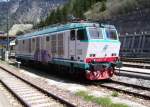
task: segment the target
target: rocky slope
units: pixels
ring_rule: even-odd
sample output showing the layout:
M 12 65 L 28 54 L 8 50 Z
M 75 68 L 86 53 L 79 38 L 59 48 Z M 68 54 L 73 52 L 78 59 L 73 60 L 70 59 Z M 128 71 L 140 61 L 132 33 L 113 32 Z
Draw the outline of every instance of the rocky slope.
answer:
M 30 23 L 34 24 L 38 22 L 42 19 L 46 17 L 49 13 L 50 11 L 67 2 L 69 0 L 11 0 L 7 3 L 8 2 L 0 2 L 0 30 L 6 30 L 7 16 L 7 7 L 9 11 L 8 10 L 9 16 L 9 23 L 10 27 L 15 23 Z

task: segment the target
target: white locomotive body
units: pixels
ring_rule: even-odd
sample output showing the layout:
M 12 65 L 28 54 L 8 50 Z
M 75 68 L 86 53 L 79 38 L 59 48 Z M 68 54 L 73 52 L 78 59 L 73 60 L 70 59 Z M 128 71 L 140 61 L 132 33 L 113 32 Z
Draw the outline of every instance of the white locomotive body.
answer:
M 60 65 L 64 67 L 69 68 L 69 72 L 81 72 L 85 75 L 87 79 L 92 80 L 97 80 L 106 79 L 110 78 L 113 74 L 114 72 L 114 68 L 116 65 L 119 58 L 120 43 L 117 32 L 114 26 L 110 25 L 101 25 L 97 23 L 72 23 L 68 24 L 55 27 L 50 27 L 46 29 L 39 31 L 31 33 L 17 37 L 16 44 L 16 58 L 21 61 L 24 62 L 30 62 L 28 61 L 34 62 L 38 62 L 56 65 L 58 69 Z

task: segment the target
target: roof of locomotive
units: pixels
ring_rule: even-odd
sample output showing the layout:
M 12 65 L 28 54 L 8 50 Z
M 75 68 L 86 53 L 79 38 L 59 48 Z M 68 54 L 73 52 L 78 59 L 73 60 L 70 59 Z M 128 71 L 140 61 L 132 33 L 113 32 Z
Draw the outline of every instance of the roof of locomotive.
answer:
M 24 35 L 18 36 L 17 39 L 23 39 L 32 38 L 34 36 L 39 36 L 39 35 L 51 33 L 58 32 L 66 30 L 78 28 L 93 27 L 107 27 L 115 29 L 116 28 L 112 25 L 102 25 L 104 24 L 101 25 L 97 23 L 68 23 L 68 24 L 56 26 L 54 27 L 50 26 L 42 30 L 37 31 L 30 33 L 28 33 Z

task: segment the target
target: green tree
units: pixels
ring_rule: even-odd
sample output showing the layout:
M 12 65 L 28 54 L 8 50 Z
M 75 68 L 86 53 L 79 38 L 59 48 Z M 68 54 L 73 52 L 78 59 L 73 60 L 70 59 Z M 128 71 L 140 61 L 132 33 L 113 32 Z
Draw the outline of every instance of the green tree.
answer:
M 106 10 L 106 3 L 107 2 L 103 1 L 102 0 L 101 5 L 100 11 L 102 12 Z
M 67 18 L 68 14 L 67 6 L 65 6 L 67 5 L 63 6 L 62 11 L 62 22 L 67 22 Z
M 38 28 L 46 26 L 45 25 L 45 21 L 43 20 L 41 20 L 40 23 L 39 23 L 33 28 Z
M 40 27 L 47 26 L 51 24 L 62 23 L 66 22 L 68 21 L 68 17 L 69 15 L 72 16 L 72 15 L 76 17 L 77 18 L 83 19 L 85 18 L 84 14 L 91 6 L 97 2 L 105 1 L 107 0 L 71 0 L 61 8 L 60 7 L 55 10 L 51 11 L 47 18 L 43 21 L 43 20 L 37 25 Z M 102 2 L 101 12 L 102 10 L 103 12 L 106 8 L 106 6 L 105 2 Z
M 47 24 L 45 25 L 48 25 L 56 23 L 56 14 L 55 16 L 56 13 L 54 9 L 46 19 L 45 23 Z
M 58 7 L 57 10 L 55 14 L 56 22 L 57 23 L 59 23 L 63 21 L 63 13 L 62 12 Z

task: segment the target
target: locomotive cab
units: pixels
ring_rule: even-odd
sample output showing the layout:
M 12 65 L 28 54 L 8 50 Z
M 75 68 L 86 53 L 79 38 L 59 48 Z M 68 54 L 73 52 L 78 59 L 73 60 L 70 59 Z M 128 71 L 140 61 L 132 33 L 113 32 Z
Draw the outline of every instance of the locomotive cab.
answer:
M 118 37 L 118 35 L 116 29 L 112 28 L 114 29 L 108 28 L 88 28 L 89 38 L 88 43 L 88 47 L 87 54 L 86 58 L 90 58 L 91 59 L 86 59 L 86 62 L 92 62 L 94 61 L 99 62 L 103 62 L 96 59 L 98 58 L 111 58 L 118 57 L 119 55 L 120 44 Z
M 120 43 L 120 42 L 118 38 L 118 34 L 117 31 L 114 26 L 106 25 L 108 26 L 98 27 L 89 27 L 87 28 L 89 40 L 88 41 L 88 47 L 86 56 L 85 61 L 85 62 L 90 64 L 90 67 L 88 71 L 87 69 L 87 78 L 91 80 L 94 80 L 107 79 L 113 76 L 115 66 L 119 65 L 118 64 L 119 57 Z
M 110 25 L 105 25 L 101 26 L 98 24 L 93 24 L 93 25 L 86 27 L 84 27 L 73 29 L 70 31 L 70 35 L 68 45 L 68 51 L 69 59 L 73 60 L 71 61 L 76 61 L 83 62 L 89 66 L 90 67 L 86 68 L 86 75 L 87 79 L 92 80 L 99 80 L 111 78 L 114 73 L 114 69 L 118 64 L 119 57 L 120 43 L 117 31 L 114 26 Z

